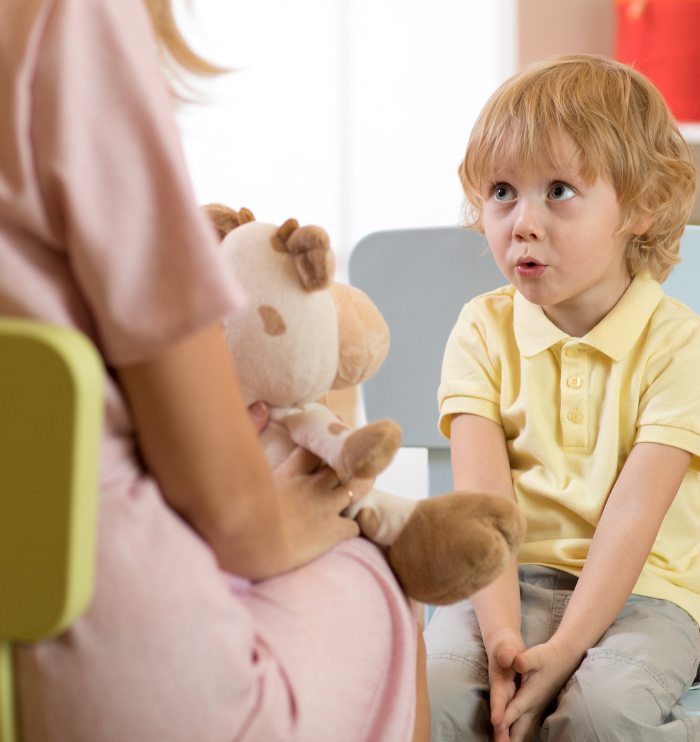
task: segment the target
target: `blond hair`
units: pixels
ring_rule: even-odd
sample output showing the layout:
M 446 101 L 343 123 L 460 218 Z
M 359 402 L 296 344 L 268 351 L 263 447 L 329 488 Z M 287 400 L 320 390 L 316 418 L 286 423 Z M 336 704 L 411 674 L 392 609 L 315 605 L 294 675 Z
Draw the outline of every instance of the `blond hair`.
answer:
M 589 55 L 560 56 L 534 65 L 506 81 L 488 100 L 474 125 L 459 173 L 467 203 L 467 225 L 483 231 L 482 210 L 483 189 L 498 161 L 515 162 L 526 168 L 541 163 L 543 157 L 556 166 L 556 134 L 563 132 L 571 137 L 578 148 L 582 178 L 591 183 L 600 178 L 608 179 L 615 188 L 622 215 L 618 233 L 628 238 L 627 265 L 631 276 L 646 267 L 657 280 L 664 280 L 678 260 L 679 241 L 692 208 L 695 191 L 695 171 L 691 153 L 660 93 L 647 78 L 629 67 L 604 57 Z M 646 216 L 651 223 L 642 235 L 633 234 L 634 226 Z
M 182 72 L 187 72 L 202 76 L 213 76 L 230 71 L 209 62 L 192 50 L 180 31 L 175 20 L 171 0 L 144 0 L 161 52 L 163 64 L 173 83 L 174 90 L 180 95 L 181 87 L 188 87 L 182 78 Z

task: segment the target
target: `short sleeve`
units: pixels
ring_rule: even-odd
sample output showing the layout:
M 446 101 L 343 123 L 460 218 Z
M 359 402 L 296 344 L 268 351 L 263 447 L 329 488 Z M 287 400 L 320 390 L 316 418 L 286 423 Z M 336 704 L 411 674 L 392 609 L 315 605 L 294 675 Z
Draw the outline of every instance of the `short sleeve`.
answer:
M 232 311 L 242 297 L 233 277 L 225 270 L 213 231 L 196 204 L 174 120 L 171 97 L 161 73 L 150 23 L 142 0 L 53 0 L 38 50 L 32 93 L 32 139 L 36 173 L 57 251 L 65 250 L 71 273 L 95 323 L 97 340 L 108 362 L 117 365 L 144 360 L 158 349 Z
M 669 445 L 688 451 L 696 457 L 700 457 L 700 318 L 694 317 L 670 325 L 658 343 L 659 351 L 649 358 L 644 373 L 645 387 L 640 400 L 636 442 L 651 442 Z
M 451 417 L 457 414 L 475 414 L 501 424 L 500 405 L 500 377 L 490 356 L 485 339 L 485 324 L 477 303 L 473 301 L 465 305 L 448 339 L 443 359 L 441 381 L 438 391 L 438 398 L 440 414 L 439 429 L 444 436 L 449 438 Z

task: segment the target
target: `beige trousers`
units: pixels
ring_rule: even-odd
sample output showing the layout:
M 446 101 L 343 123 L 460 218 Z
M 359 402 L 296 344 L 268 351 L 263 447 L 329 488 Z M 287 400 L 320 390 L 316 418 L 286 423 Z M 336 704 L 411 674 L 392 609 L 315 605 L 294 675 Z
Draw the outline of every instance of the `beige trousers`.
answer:
M 678 702 L 695 678 L 700 657 L 700 630 L 692 618 L 682 609 L 667 601 L 631 595 L 617 618 L 596 646 L 592 648 L 560 694 L 551 712 L 544 718 L 538 739 L 542 742 L 698 742 L 700 738 L 700 717 L 686 716 Z M 476 618 L 470 601 L 435 610 L 425 633 L 428 658 L 428 679 L 432 719 L 432 742 L 478 741 L 491 739 L 487 661 Z M 520 568 L 523 638 L 527 646 L 545 642 L 558 627 L 577 579 L 564 572 L 528 564 Z

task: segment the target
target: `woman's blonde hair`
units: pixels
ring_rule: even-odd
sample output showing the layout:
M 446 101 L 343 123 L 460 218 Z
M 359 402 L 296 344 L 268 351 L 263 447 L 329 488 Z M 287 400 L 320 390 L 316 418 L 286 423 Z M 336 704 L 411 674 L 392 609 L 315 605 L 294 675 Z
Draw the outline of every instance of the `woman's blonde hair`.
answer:
M 466 198 L 466 217 L 468 226 L 483 230 L 482 212 L 484 187 L 498 162 L 516 162 L 525 169 L 546 159 L 556 165 L 556 135 L 562 132 L 569 135 L 578 147 L 582 178 L 591 183 L 600 177 L 609 180 L 615 188 L 622 214 L 619 233 L 628 239 L 627 262 L 631 276 L 646 266 L 657 280 L 663 280 L 678 261 L 679 241 L 692 208 L 695 191 L 695 170 L 691 153 L 659 92 L 648 79 L 630 67 L 604 57 L 587 55 L 557 57 L 534 65 L 506 81 L 490 98 L 481 112 L 473 129 L 459 173 Z M 650 224 L 641 236 L 633 234 L 634 226 L 647 217 Z
M 187 72 L 203 76 L 213 76 L 230 71 L 209 62 L 192 50 L 180 31 L 175 20 L 172 5 L 172 0 L 143 0 L 148 11 L 157 41 L 160 47 L 164 67 L 176 83 L 183 84 L 181 73 Z

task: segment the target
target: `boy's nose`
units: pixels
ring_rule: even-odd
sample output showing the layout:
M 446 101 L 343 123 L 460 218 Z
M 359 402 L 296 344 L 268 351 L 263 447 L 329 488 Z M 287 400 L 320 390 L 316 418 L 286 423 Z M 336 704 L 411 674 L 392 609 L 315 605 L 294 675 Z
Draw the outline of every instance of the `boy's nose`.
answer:
M 542 239 L 543 235 L 543 223 L 541 217 L 536 207 L 532 204 L 523 199 L 518 204 L 513 230 L 513 238 L 519 242 L 530 241 Z

